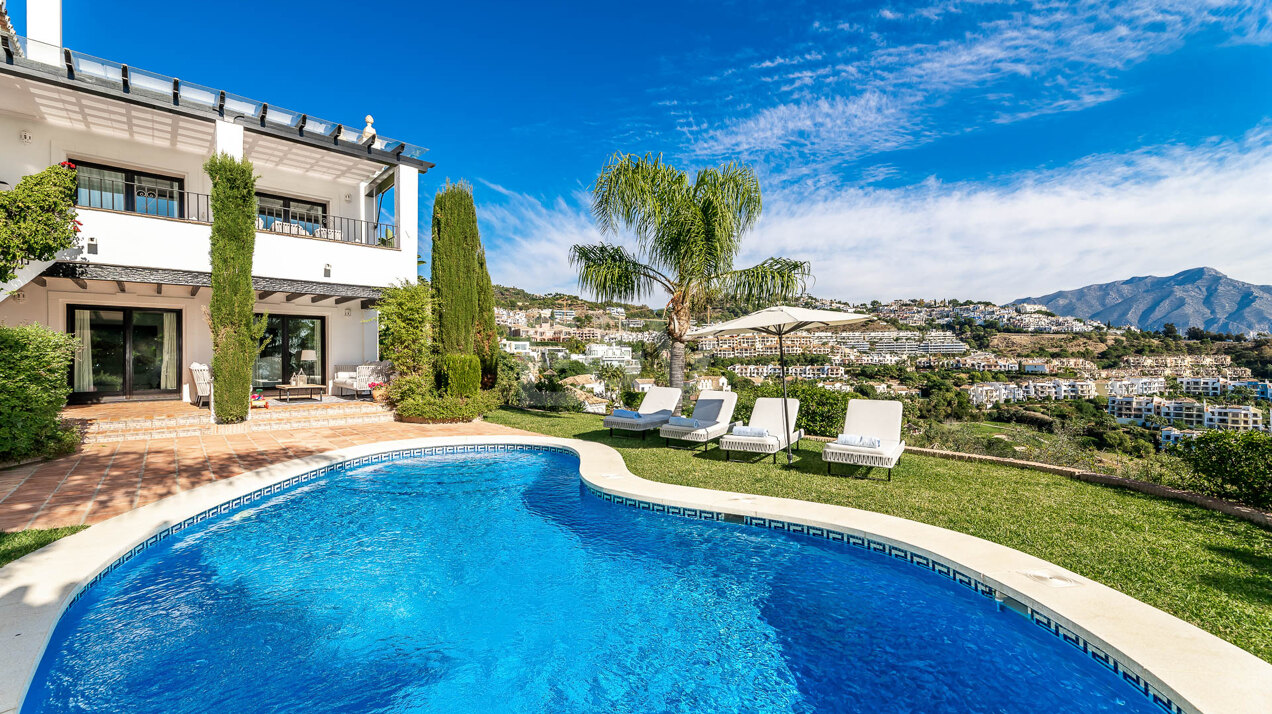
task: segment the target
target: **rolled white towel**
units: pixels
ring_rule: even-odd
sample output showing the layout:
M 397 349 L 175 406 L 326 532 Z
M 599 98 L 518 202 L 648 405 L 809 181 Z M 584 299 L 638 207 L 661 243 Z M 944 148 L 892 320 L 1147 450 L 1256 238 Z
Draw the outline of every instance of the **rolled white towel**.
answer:
M 732 432 L 734 436 L 745 437 L 759 437 L 761 438 L 769 436 L 768 430 L 762 427 L 738 425 L 734 427 Z
M 865 448 L 878 448 L 882 441 L 876 437 L 871 437 L 853 434 L 841 434 L 836 438 L 836 443 L 841 445 Z

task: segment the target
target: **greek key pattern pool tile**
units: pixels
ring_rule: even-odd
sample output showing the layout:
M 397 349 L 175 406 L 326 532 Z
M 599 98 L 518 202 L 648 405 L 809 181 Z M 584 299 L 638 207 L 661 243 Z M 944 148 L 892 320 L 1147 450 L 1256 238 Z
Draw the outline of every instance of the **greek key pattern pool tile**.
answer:
M 951 565 L 899 546 L 859 535 L 824 528 L 760 517 L 746 516 L 740 519 L 731 515 L 698 509 L 684 508 L 647 502 L 605 492 L 586 484 L 587 491 L 602 500 L 654 512 L 706 520 L 736 522 L 839 542 L 907 562 L 957 583 L 989 599 L 997 599 L 998 591 L 993 587 Z M 1029 613 L 1031 620 L 1071 645 L 1089 655 L 1151 701 L 1164 712 L 1171 714 L 1194 714 L 1175 702 L 1148 681 L 1127 668 L 1098 644 L 1085 639 L 1045 613 L 1030 608 Z

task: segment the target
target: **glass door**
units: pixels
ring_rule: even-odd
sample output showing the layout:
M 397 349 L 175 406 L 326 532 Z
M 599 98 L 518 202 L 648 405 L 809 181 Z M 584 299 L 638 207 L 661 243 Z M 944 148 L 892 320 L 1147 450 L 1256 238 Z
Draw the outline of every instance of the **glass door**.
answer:
M 326 371 L 324 340 L 325 319 L 321 317 L 311 317 L 284 315 L 269 315 L 264 340 L 264 347 L 254 366 L 253 388 L 270 389 L 280 384 L 300 383 L 301 378 L 307 384 L 323 384 Z
M 175 394 L 180 392 L 182 355 L 180 312 L 175 310 L 81 306 L 70 306 L 68 310 L 68 331 L 80 339 L 70 373 L 74 401 L 92 401 L 108 397 L 125 398 L 143 394 Z

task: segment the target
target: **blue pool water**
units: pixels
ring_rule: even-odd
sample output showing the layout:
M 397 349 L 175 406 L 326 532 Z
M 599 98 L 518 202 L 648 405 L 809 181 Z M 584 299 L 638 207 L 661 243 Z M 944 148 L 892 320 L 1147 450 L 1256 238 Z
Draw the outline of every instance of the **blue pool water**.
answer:
M 148 549 L 90 590 L 61 620 L 31 688 L 23 712 L 677 712 L 1152 712 L 1149 701 L 1099 665 L 1019 615 L 997 611 L 991 600 L 908 563 L 834 542 L 748 526 L 685 519 L 613 505 L 581 490 L 576 457 L 545 451 L 422 457 L 336 471 L 240 511 L 192 527 Z

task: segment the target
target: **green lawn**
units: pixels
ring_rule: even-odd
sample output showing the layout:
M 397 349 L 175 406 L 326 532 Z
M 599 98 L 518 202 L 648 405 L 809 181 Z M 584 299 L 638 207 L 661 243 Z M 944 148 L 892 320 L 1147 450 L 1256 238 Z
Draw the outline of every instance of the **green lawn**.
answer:
M 768 460 L 758 463 L 725 463 L 721 451 L 691 452 L 665 449 L 661 439 L 610 438 L 596 415 L 544 413 L 505 409 L 486 417 L 488 421 L 549 435 L 601 442 L 619 449 L 632 473 L 654 481 L 838 504 L 896 515 L 968 533 L 1030 553 L 1101 582 L 1195 624 L 1272 662 L 1272 532 L 1238 519 L 1187 504 L 1039 472 L 909 455 L 903 458 L 890 482 L 826 475 L 819 442 L 803 441 L 793 469 L 776 468 Z
M 46 530 L 37 530 L 33 529 L 13 532 L 0 532 L 0 566 L 17 559 L 63 537 L 70 535 L 84 529 L 87 526 L 73 526 Z

